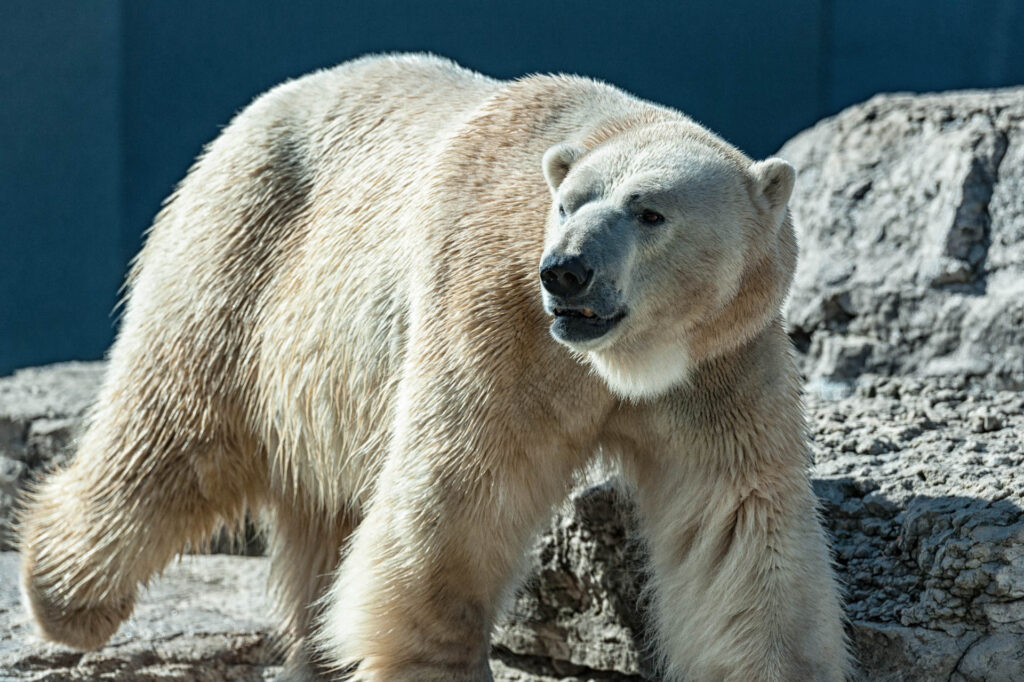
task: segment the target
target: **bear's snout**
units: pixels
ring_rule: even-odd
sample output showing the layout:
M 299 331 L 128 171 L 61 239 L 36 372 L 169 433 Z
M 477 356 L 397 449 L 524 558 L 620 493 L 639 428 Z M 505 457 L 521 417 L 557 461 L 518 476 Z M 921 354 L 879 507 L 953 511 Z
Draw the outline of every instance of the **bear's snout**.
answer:
M 542 285 L 546 291 L 555 296 L 566 298 L 577 296 L 585 291 L 591 282 L 594 272 L 580 256 L 568 256 L 551 254 L 545 257 L 541 265 L 541 270 L 540 274 Z

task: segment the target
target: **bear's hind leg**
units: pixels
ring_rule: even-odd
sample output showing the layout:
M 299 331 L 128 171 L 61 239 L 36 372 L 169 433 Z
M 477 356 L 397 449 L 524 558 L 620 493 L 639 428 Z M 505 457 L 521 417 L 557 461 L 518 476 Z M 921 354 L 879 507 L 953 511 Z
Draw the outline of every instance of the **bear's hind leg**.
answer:
M 21 580 L 25 604 L 46 638 L 79 649 L 95 648 L 105 643 L 132 611 L 139 586 L 160 570 L 189 543 L 202 544 L 220 524 L 237 521 L 259 487 L 254 457 L 236 456 L 238 443 L 229 439 L 184 428 L 178 409 L 145 407 L 145 398 L 116 389 L 119 383 L 110 381 L 70 466 L 51 475 L 30 494 L 19 522 L 22 569 Z
M 355 526 L 354 511 L 339 512 L 334 519 L 326 520 L 322 511 L 309 509 L 307 502 L 296 495 L 276 500 L 271 505 L 274 517 L 269 550 L 271 558 L 271 583 L 278 609 L 284 620 L 282 631 L 287 649 L 287 658 L 278 682 L 304 682 L 329 678 L 328 672 L 309 639 L 322 609 L 322 599 L 330 584 L 341 557 L 342 548 Z

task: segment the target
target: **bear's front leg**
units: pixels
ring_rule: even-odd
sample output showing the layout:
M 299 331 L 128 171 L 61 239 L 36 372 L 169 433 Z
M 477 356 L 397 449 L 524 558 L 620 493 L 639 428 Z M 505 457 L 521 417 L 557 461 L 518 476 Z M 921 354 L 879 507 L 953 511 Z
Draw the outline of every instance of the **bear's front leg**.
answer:
M 521 414 L 487 399 L 487 383 L 437 386 L 425 380 L 403 386 L 394 441 L 369 509 L 357 531 L 330 592 L 318 639 L 324 658 L 339 669 L 357 665 L 354 680 L 475 682 L 491 679 L 488 662 L 490 629 L 514 575 L 518 572 L 533 534 L 568 489 L 577 462 L 548 443 L 546 448 L 534 445 L 538 434 L 522 427 Z
M 841 603 L 808 474 L 809 460 L 797 383 L 784 350 L 771 362 L 770 344 L 752 357 L 716 362 L 696 372 L 689 384 L 649 404 L 627 407 L 616 421 L 633 434 L 621 440 L 625 469 L 635 484 L 639 517 L 651 553 L 653 599 L 651 605 L 667 679 L 695 682 L 727 680 L 754 682 L 840 681 L 848 669 Z

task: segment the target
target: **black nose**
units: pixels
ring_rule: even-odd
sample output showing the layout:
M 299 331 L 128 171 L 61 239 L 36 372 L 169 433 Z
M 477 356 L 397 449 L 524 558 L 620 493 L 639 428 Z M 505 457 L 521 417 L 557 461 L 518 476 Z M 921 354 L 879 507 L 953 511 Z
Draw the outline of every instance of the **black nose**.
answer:
M 580 257 L 548 256 L 541 265 L 541 278 L 543 287 L 552 295 L 564 297 L 570 297 L 578 294 L 584 290 L 590 282 L 593 272 Z

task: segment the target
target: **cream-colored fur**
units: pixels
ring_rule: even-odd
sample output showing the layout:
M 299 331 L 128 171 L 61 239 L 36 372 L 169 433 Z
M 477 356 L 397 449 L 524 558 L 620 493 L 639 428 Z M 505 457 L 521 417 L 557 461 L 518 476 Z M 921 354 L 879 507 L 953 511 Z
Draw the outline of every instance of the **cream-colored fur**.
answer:
M 200 543 L 221 523 L 236 523 L 245 510 L 266 510 L 273 519 L 273 574 L 291 641 L 295 676 L 354 666 L 364 680 L 486 680 L 489 630 L 535 532 L 598 449 L 614 456 L 634 486 L 653 561 L 654 613 L 667 673 L 690 680 L 838 680 L 846 669 L 839 601 L 807 474 L 807 448 L 795 373 L 777 315 L 793 270 L 796 246 L 786 212 L 793 170 L 778 160 L 755 163 L 680 114 L 587 79 L 546 75 L 499 83 L 432 56 L 390 56 L 362 59 L 282 85 L 255 101 L 210 145 L 159 216 L 132 271 L 126 308 L 105 384 L 73 463 L 41 484 L 22 517 L 25 601 L 46 637 L 80 648 L 100 646 L 132 611 L 136 590 L 189 543 Z M 601 292 L 630 311 L 606 337 L 581 345 L 553 340 L 537 267 L 544 254 L 572 248 L 601 260 Z M 640 228 L 628 202 L 657 201 L 665 223 Z M 558 203 L 572 199 L 572 213 L 561 219 Z

